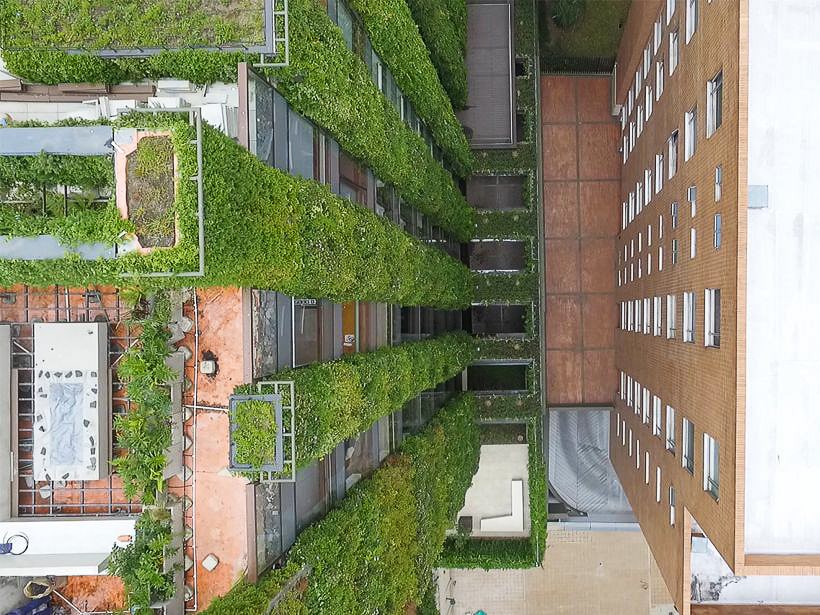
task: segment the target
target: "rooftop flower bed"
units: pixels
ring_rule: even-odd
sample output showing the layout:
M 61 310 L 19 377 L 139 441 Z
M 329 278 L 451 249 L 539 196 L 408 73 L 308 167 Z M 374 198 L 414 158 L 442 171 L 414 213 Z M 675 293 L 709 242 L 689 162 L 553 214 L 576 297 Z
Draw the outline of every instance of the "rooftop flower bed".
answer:
M 64 0 L 56 3 L 50 0 L 6 0 L 0 14 L 0 20 L 4 25 L 0 46 L 11 49 L 40 49 L 44 48 L 95 51 L 105 49 L 137 49 L 152 48 L 173 49 L 261 44 L 265 42 L 264 25 L 264 0 L 144 0 L 120 2 L 113 0 Z

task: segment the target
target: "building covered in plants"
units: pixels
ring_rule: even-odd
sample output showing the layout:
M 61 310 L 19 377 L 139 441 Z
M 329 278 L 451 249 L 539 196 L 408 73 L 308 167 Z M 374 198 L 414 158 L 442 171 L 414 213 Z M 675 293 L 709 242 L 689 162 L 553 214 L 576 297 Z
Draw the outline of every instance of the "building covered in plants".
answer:
M 536 32 L 535 3 L 524 1 L 478 4 L 393 0 L 242 0 L 222 8 L 163 0 L 146 3 L 69 2 L 59 5 L 11 0 L 0 12 L 0 395 L 8 426 L 2 469 L 12 487 L 0 504 L 0 534 L 10 536 L 11 554 L 0 559 L 0 577 L 49 577 L 52 604 L 88 612 L 331 613 L 433 611 L 442 599 L 438 567 L 530 567 L 544 558 L 547 497 L 542 403 Z M 476 29 L 492 22 L 497 33 L 478 37 Z

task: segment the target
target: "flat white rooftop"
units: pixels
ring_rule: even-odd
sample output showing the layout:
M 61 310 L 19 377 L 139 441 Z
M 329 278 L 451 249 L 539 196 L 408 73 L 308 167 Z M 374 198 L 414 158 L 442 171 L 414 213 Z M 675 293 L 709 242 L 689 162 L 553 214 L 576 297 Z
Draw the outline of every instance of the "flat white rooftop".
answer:
M 820 124 L 817 113 L 820 96 L 820 80 L 811 70 L 820 64 L 820 0 L 756 0 L 749 3 L 749 164 L 747 357 L 746 492 L 745 536 L 747 553 L 794 554 L 820 553 L 820 491 L 817 487 L 820 474 L 820 332 L 820 205 Z

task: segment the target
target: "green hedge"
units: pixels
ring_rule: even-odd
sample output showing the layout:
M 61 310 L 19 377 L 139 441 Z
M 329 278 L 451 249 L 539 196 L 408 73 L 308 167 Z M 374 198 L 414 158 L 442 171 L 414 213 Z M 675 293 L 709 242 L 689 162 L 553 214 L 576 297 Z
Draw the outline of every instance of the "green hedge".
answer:
M 292 561 L 282 568 L 269 570 L 255 584 L 242 580 L 238 583 L 225 595 L 216 597 L 204 612 L 210 615 L 238 615 L 262 613 L 266 613 L 270 601 L 280 592 L 290 579 L 300 571 L 301 566 Z M 307 608 L 302 599 L 302 592 L 297 590 L 290 593 L 270 615 L 308 615 Z
M 523 419 L 532 417 L 540 414 L 542 409 L 541 398 L 538 394 L 522 396 L 498 395 L 481 395 L 477 397 L 478 411 L 479 418 L 483 420 L 504 419 Z
M 437 224 L 462 240 L 469 239 L 473 225 L 473 214 L 451 177 L 433 158 L 425 141 L 407 126 L 391 104 L 374 85 L 366 64 L 348 48 L 340 30 L 331 20 L 317 0 L 290 0 L 290 68 L 269 71 L 283 95 L 296 110 L 310 118 L 334 137 L 345 151 L 371 168 L 378 178 L 396 187 L 405 201 L 435 220 Z M 200 51 L 166 52 L 147 58 L 128 58 L 109 60 L 87 55 L 72 55 L 56 51 L 4 51 L 3 56 L 8 70 L 28 80 L 50 84 L 65 82 L 93 82 L 116 83 L 152 78 L 173 77 L 199 83 L 236 80 L 236 63 L 255 59 L 241 54 Z M 7 33 L 8 42 L 27 46 L 18 31 Z M 8 23 L 11 17 L 0 12 L 0 23 Z
M 0 190 L 19 184 L 48 185 L 56 185 L 61 184 L 84 188 L 114 188 L 114 172 L 113 161 L 110 156 L 90 156 L 56 155 L 43 152 L 38 155 L 30 156 L 0 156 Z
M 173 597 L 175 590 L 173 573 L 163 573 L 163 560 L 172 537 L 169 514 L 167 509 L 146 510 L 137 520 L 135 527 L 135 540 L 125 547 L 114 546 L 109 560 L 108 569 L 109 574 L 122 578 L 129 611 L 135 615 L 150 615 L 155 612 L 148 606 L 157 601 L 163 601 Z
M 202 9 L 200 3 L 183 0 L 143 0 L 139 2 L 117 2 L 113 0 L 63 0 L 56 4 L 47 0 L 6 0 L 3 15 L 5 28 L 12 33 L 4 43 L 30 49 L 47 48 L 95 50 L 105 48 L 170 47 L 177 48 L 228 45 L 233 43 L 260 44 L 264 42 L 263 3 L 259 0 L 234 0 L 231 12 L 219 13 Z
M 400 452 L 392 457 L 369 478 L 356 485 L 327 516 L 301 533 L 290 553 L 288 566 L 293 570 L 307 564 L 312 570 L 302 600 L 304 609 L 311 613 L 379 613 L 385 615 L 403 615 L 408 605 L 418 603 L 427 595 L 432 584 L 432 567 L 441 550 L 445 530 L 454 520 L 455 511 L 460 509 L 478 462 L 478 431 L 474 421 L 474 398 L 463 394 L 442 408 L 423 432 L 405 441 Z M 256 588 L 242 581 L 228 594 L 214 601 L 205 612 L 209 615 L 233 615 L 237 613 L 264 613 L 270 600 L 280 591 L 284 581 L 275 571 L 262 578 Z
M 458 109 L 465 108 L 467 101 L 467 81 L 465 57 L 466 51 L 466 2 L 462 0 L 407 0 L 410 10 L 429 51 L 431 59 L 438 72 L 442 84 L 449 95 L 453 106 Z
M 484 303 L 517 303 L 538 300 L 538 286 L 539 282 L 538 275 L 534 272 L 522 272 L 524 273 L 506 274 L 474 273 L 474 301 Z
M 469 270 L 442 251 L 412 237 L 387 220 L 330 192 L 326 186 L 290 175 L 267 166 L 223 134 L 205 125 L 203 131 L 206 256 L 206 276 L 202 278 L 156 278 L 139 280 L 146 286 L 240 286 L 273 289 L 297 296 L 325 298 L 340 302 L 353 299 L 401 304 L 456 308 L 469 304 L 472 294 Z M 0 267 L 0 285 L 23 283 L 39 286 L 57 283 L 65 285 L 107 284 L 122 285 L 131 279 L 121 278 L 121 272 L 178 271 L 197 270 L 197 190 L 193 181 L 179 180 L 176 208 L 182 241 L 174 248 L 157 250 L 148 255 L 132 253 L 110 260 L 84 261 L 75 256 L 53 261 L 5 260 Z M 196 157 L 191 127 L 169 120 L 182 179 L 196 174 Z M 136 116 L 138 121 L 160 123 L 163 119 L 144 116 Z
M 116 417 L 114 424 L 119 446 L 127 450 L 127 454 L 113 459 L 112 464 L 122 480 L 124 493 L 130 499 L 137 498 L 146 504 L 153 504 L 164 487 L 165 453 L 171 444 L 170 391 L 165 384 L 175 376 L 165 362 L 170 353 L 168 326 L 170 315 L 170 305 L 167 295 L 161 294 L 154 297 L 151 305 L 145 314 L 134 319 L 130 324 L 141 329 L 137 343 L 130 346 L 120 360 L 117 369 L 118 378 L 126 385 L 131 405 L 130 411 Z M 137 306 L 137 311 L 142 310 L 142 306 Z
M 420 393 L 458 374 L 471 362 L 473 355 L 473 339 L 465 333 L 459 332 L 428 339 L 346 356 L 338 360 L 312 364 L 307 366 L 278 373 L 265 380 L 291 380 L 295 381 L 296 403 L 297 466 L 302 467 L 328 454 L 344 439 L 356 435 L 369 428 L 376 420 L 397 410 Z M 257 391 L 253 385 L 243 385 L 237 388 L 237 393 L 251 393 Z
M 453 111 L 453 106 L 441 82 L 405 0 L 349 0 L 349 4 L 360 15 L 373 47 L 389 68 L 403 94 L 409 99 L 418 115 L 426 124 L 453 169 L 461 176 L 468 175 L 472 165 L 472 155 L 464 132 Z M 457 54 L 454 60 L 464 66 L 464 50 L 453 50 Z

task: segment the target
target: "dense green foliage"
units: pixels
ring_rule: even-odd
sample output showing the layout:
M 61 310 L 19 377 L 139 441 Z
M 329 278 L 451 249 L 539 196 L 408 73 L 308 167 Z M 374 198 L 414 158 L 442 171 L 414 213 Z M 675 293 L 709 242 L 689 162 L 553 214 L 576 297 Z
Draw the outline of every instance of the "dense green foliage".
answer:
M 436 68 L 443 86 L 449 95 L 453 106 L 458 109 L 465 108 L 467 100 L 467 85 L 465 55 L 466 51 L 466 0 L 408 0 L 408 4 L 421 35 L 428 48 L 431 60 Z
M 114 425 L 120 447 L 127 450 L 126 454 L 113 460 L 112 464 L 122 480 L 125 494 L 130 498 L 138 497 L 144 504 L 153 504 L 164 487 L 165 453 L 171 443 L 170 393 L 166 384 L 174 375 L 165 362 L 170 353 L 167 326 L 170 315 L 170 303 L 166 295 L 156 295 L 147 315 L 136 319 L 132 324 L 142 329 L 137 344 L 130 346 L 119 362 L 117 372 L 119 379 L 126 384 L 128 397 L 131 401 L 131 409 L 127 414 L 117 416 Z
M 542 28 L 539 44 L 541 49 L 541 70 L 560 71 L 582 71 L 609 72 L 617 54 L 628 12 L 632 0 L 586 0 L 586 9 L 578 16 L 573 26 L 568 28 L 560 27 L 563 16 L 558 17 L 558 10 L 571 13 L 566 17 L 572 17 L 572 12 L 577 10 L 577 6 L 569 7 L 565 5 L 577 4 L 579 0 L 548 0 L 539 2 Z
M 49 154 L 44 152 L 34 156 L 0 156 L 0 190 L 8 188 L 17 184 L 52 185 L 61 184 L 83 188 L 112 188 L 114 183 L 114 171 L 112 158 L 107 156 L 82 156 Z
M 474 301 L 484 303 L 519 303 L 537 299 L 539 279 L 535 272 L 525 272 L 510 274 L 474 273 Z
M 274 405 L 270 402 L 258 400 L 248 400 L 237 404 L 231 419 L 237 426 L 230 436 L 236 448 L 236 461 L 241 464 L 248 464 L 258 468 L 267 464 L 273 463 L 276 453 L 276 435 L 279 427 L 276 422 Z
M 163 573 L 163 560 L 171 540 L 170 518 L 167 509 L 151 509 L 144 512 L 138 519 L 135 527 L 136 533 L 135 540 L 124 548 L 115 546 L 112 551 L 108 565 L 108 573 L 122 578 L 125 588 L 127 602 L 130 612 L 136 615 L 149 615 L 154 612 L 149 607 L 152 603 L 170 598 L 175 592 L 173 572 Z
M 122 232 L 133 232 L 133 226 L 129 221 L 122 218 L 117 208 L 112 204 L 99 205 L 74 202 L 70 203 L 67 216 L 63 211 L 63 195 L 57 195 L 58 202 L 49 207 L 49 215 L 32 214 L 21 208 L 6 204 L 0 205 L 0 235 L 11 237 L 19 237 L 43 235 L 53 235 L 65 246 L 75 246 L 82 243 L 100 242 L 113 245 Z
M 470 273 L 463 265 L 440 250 L 415 239 L 384 218 L 333 194 L 326 186 L 272 169 L 215 129 L 203 125 L 204 183 L 207 212 L 205 219 L 206 275 L 201 278 L 154 278 L 141 281 L 145 286 L 242 286 L 273 289 L 294 295 L 343 301 L 352 299 L 451 308 L 466 306 L 471 300 Z M 197 199 L 195 182 L 179 180 L 175 207 L 180 240 L 176 247 L 154 251 L 147 255 L 130 253 L 111 260 L 85 261 L 72 257 L 56 261 L 5 260 L 0 263 L 0 285 L 19 283 L 50 285 L 123 284 L 122 272 L 188 271 L 197 269 Z M 196 151 L 191 142 L 192 130 L 187 124 L 169 123 L 182 179 L 196 175 Z
M 264 42 L 263 3 L 259 0 L 232 0 L 231 12 L 215 10 L 218 3 L 208 0 L 201 2 L 191 2 L 187 0 L 142 0 L 138 2 L 118 2 L 114 0 L 63 0 L 56 4 L 48 0 L 6 0 L 2 16 L 4 28 L 9 35 L 0 40 L 4 45 L 24 49 L 73 49 L 96 50 L 106 48 L 178 48 L 227 45 L 234 43 L 259 44 Z
M 373 83 L 367 65 L 348 48 L 341 32 L 317 0 L 290 0 L 290 67 L 268 71 L 292 106 L 331 134 L 345 151 L 371 168 L 381 180 L 395 186 L 405 201 L 432 218 L 440 226 L 462 240 L 469 238 L 473 225 L 472 212 L 449 174 L 435 161 L 425 141 L 405 124 L 394 107 Z M 200 50 L 161 53 L 147 58 L 103 59 L 95 56 L 67 54 L 59 51 L 6 51 L 2 54 L 8 70 L 29 80 L 42 83 L 79 82 L 117 83 L 151 78 L 174 77 L 200 83 L 236 80 L 236 62 L 254 59 L 237 53 L 216 53 Z M 21 32 L 8 30 L 7 37 L 11 43 Z M 6 21 L 0 11 L 0 23 Z M 399 73 L 400 66 L 390 66 Z
M 478 462 L 478 432 L 474 422 L 475 404 L 471 395 L 462 395 L 443 407 L 423 432 L 406 440 L 399 453 L 393 456 L 369 478 L 356 485 L 333 511 L 300 534 L 290 553 L 287 577 L 276 570 L 263 577 L 255 587 L 241 581 L 229 594 L 214 601 L 205 612 L 209 615 L 233 615 L 239 613 L 264 613 L 269 602 L 280 590 L 286 580 L 304 564 L 312 569 L 302 600 L 302 611 L 294 610 L 290 613 L 379 613 L 385 615 L 401 615 L 409 603 L 417 603 L 430 593 L 432 568 L 440 553 L 445 531 L 460 508 Z
M 239 615 L 260 613 L 265 613 L 269 603 L 282 589 L 292 577 L 299 572 L 301 567 L 292 559 L 287 565 L 279 569 L 272 569 L 267 572 L 255 583 L 250 583 L 245 580 L 238 582 L 227 594 L 215 598 L 204 612 L 210 615 Z M 307 608 L 301 598 L 301 592 L 295 590 L 281 603 L 279 608 L 274 609 L 270 615 L 308 615 Z
M 339 442 L 362 432 L 380 418 L 397 410 L 420 393 L 456 375 L 473 359 L 473 339 L 465 333 L 453 333 L 419 341 L 384 347 L 374 351 L 352 354 L 337 360 L 313 364 L 279 373 L 265 380 L 294 380 L 296 393 L 296 431 L 297 465 L 302 467 L 331 452 Z M 244 385 L 237 389 L 238 394 L 256 392 L 255 387 Z
M 554 22 L 561 28 L 568 29 L 574 26 L 581 18 L 584 12 L 586 3 L 585 0 L 553 0 L 552 4 L 553 16 Z
M 461 125 L 454 115 L 452 105 L 431 61 L 427 49 L 405 0 L 349 0 L 350 6 L 356 10 L 362 19 L 374 49 L 389 68 L 402 92 L 410 101 L 419 117 L 424 121 L 448 161 L 460 176 L 467 175 L 471 167 L 472 158 L 469 145 Z M 454 58 L 464 66 L 464 49 Z

